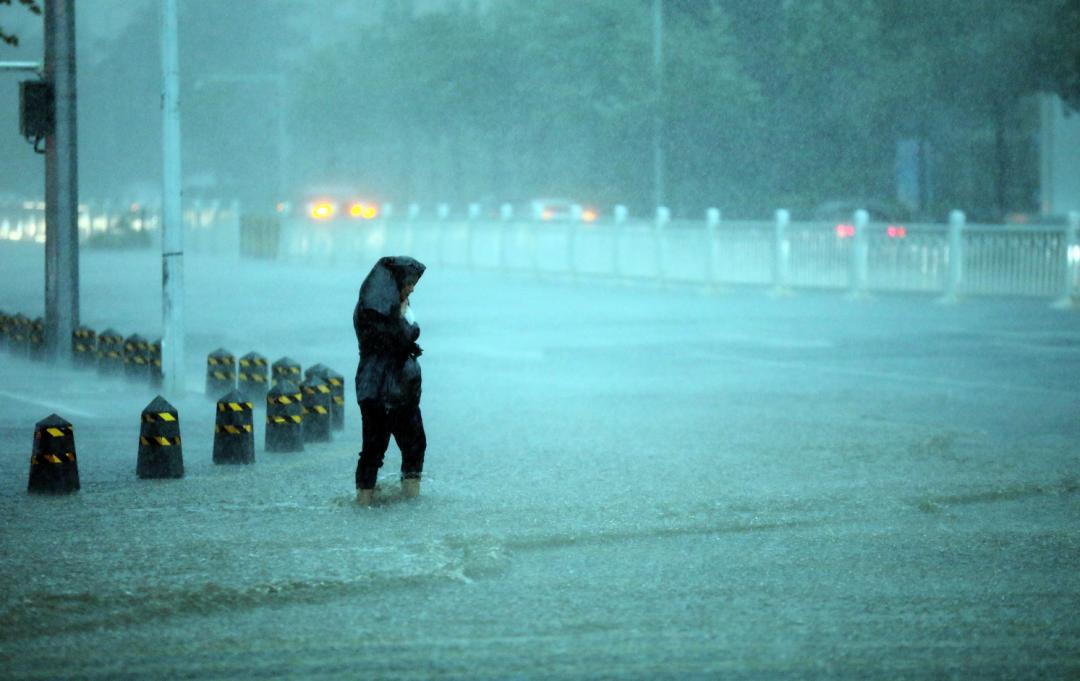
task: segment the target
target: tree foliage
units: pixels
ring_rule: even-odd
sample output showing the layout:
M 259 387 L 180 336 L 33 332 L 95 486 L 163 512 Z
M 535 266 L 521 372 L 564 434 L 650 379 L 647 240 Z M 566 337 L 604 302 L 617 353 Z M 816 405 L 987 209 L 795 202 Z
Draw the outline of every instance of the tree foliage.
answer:
M 909 139 L 920 149 L 920 211 L 937 214 L 957 205 L 991 216 L 1031 207 L 1036 176 L 1030 94 L 1048 90 L 1078 102 L 1080 0 L 847 0 L 666 0 L 662 87 L 655 81 L 652 66 L 651 1 L 597 0 L 574 2 L 497 2 L 486 12 L 457 8 L 404 20 L 348 44 L 328 46 L 312 63 L 320 78 L 307 84 L 300 117 L 309 122 L 308 149 L 332 149 L 330 162 L 310 168 L 311 173 L 359 178 L 373 190 L 398 199 L 466 201 L 553 193 L 601 203 L 622 202 L 646 211 L 652 196 L 652 120 L 661 115 L 668 182 L 666 194 L 675 210 L 695 215 L 706 205 L 721 205 L 730 213 L 761 213 L 782 203 L 800 212 L 835 197 L 892 199 L 895 195 L 897 143 Z M 333 118 L 347 110 L 353 133 L 343 140 Z

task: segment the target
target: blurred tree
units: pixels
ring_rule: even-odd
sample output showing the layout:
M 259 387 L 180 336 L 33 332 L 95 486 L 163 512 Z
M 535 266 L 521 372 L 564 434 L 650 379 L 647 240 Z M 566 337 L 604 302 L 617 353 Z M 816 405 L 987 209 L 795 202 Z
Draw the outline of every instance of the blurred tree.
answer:
M 310 71 L 321 75 L 307 86 L 330 94 L 325 107 L 307 107 L 312 121 L 337 111 L 355 112 L 353 141 L 321 139 L 319 145 L 356 146 L 359 140 L 381 140 L 395 151 L 379 161 L 361 163 L 380 170 L 370 181 L 415 190 L 410 199 L 464 201 L 558 195 L 586 202 L 624 202 L 645 209 L 649 197 L 648 146 L 643 144 L 654 109 L 662 105 L 669 120 L 669 147 L 679 202 L 695 210 L 718 199 L 708 193 L 747 181 L 745 159 L 732 157 L 749 152 L 738 143 L 753 126 L 756 87 L 739 69 L 727 23 L 717 6 L 682 16 L 674 10 L 668 52 L 669 89 L 663 103 L 655 97 L 651 73 L 651 27 L 647 7 L 614 0 L 573 3 L 542 1 L 498 4 L 487 12 L 456 10 L 413 18 L 351 44 L 327 47 Z M 416 166 L 412 182 L 402 181 L 411 172 L 402 165 Z M 363 82 L 364 97 L 359 97 L 353 84 Z M 311 125 L 313 137 L 324 125 Z
M 1050 11 L 1041 15 L 1044 21 L 1032 42 L 1042 47 L 1036 51 L 1039 56 L 1039 70 L 1043 77 L 1042 85 L 1045 89 L 1058 95 L 1075 111 L 1080 112 L 1080 39 L 1080 0 L 1050 0 Z
M 696 215 L 706 205 L 721 204 L 727 214 L 767 212 L 781 204 L 803 213 L 824 200 L 843 197 L 888 200 L 895 195 L 897 141 L 916 140 L 923 172 L 923 209 L 934 214 L 958 205 L 989 219 L 1030 204 L 1034 174 L 1029 94 L 1054 86 L 1066 92 L 1070 72 L 1059 55 L 1076 53 L 1067 29 L 1078 0 L 910 0 L 902 4 L 883 0 L 665 0 L 665 97 L 655 96 L 651 68 L 651 1 L 598 0 L 576 3 L 540 0 L 494 3 L 481 12 L 472 3 L 418 16 L 397 14 L 394 22 L 326 47 L 312 63 L 298 104 L 313 158 L 327 158 L 322 174 L 358 179 L 382 194 L 422 201 L 521 198 L 545 194 L 649 209 L 651 118 L 663 106 L 670 200 L 679 212 Z

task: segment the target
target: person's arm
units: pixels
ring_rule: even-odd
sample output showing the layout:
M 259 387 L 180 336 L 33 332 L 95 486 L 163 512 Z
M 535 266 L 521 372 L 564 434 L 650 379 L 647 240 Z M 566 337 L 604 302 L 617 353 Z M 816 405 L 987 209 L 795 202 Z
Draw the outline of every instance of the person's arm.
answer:
M 358 312 L 362 319 L 354 313 L 354 325 L 357 329 L 358 337 L 368 339 L 374 344 L 389 351 L 407 354 L 411 352 L 420 332 L 419 326 L 415 324 L 410 324 L 399 318 L 387 317 L 369 309 Z

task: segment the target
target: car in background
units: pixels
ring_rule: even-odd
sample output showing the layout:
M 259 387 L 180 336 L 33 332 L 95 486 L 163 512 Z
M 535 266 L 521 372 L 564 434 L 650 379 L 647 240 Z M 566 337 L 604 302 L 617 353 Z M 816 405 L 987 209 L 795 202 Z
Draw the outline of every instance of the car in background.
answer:
M 310 223 L 357 222 L 373 221 L 382 214 L 382 207 L 380 203 L 364 196 L 354 189 L 347 187 L 318 187 L 302 194 L 294 209 L 290 204 L 279 204 L 279 212 L 290 212 Z
M 541 222 L 567 222 L 578 219 L 587 223 L 595 222 L 599 216 L 597 209 L 593 207 L 583 205 L 567 199 L 553 198 L 538 198 L 531 200 L 528 204 L 528 213 L 533 220 Z M 576 213 L 580 209 L 580 214 Z
M 852 238 L 855 234 L 854 212 L 861 209 L 868 212 L 870 225 L 886 224 L 884 232 L 888 239 L 905 239 L 908 231 L 904 225 L 907 221 L 908 213 L 900 207 L 873 200 L 831 200 L 818 205 L 812 213 L 812 219 L 817 222 L 833 222 L 836 236 L 840 239 Z

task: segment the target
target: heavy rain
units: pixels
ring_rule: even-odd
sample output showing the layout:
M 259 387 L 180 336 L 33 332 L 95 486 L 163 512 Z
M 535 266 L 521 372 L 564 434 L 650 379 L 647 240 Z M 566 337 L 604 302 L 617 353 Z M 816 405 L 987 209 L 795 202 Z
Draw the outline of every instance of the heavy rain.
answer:
M 1080 92 L 1080 3 L 1075 0 L 252 0 L 0 0 L 0 677 L 24 679 L 231 678 L 1007 679 L 1080 677 Z

